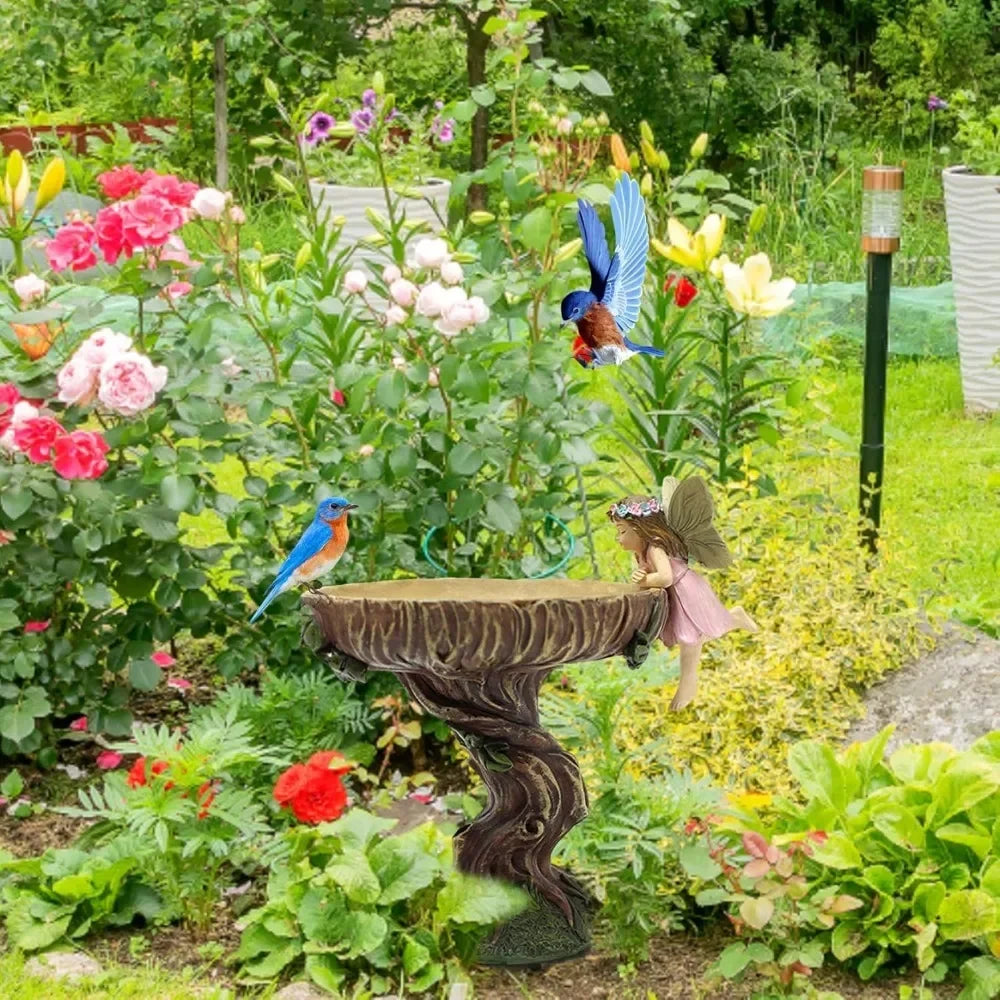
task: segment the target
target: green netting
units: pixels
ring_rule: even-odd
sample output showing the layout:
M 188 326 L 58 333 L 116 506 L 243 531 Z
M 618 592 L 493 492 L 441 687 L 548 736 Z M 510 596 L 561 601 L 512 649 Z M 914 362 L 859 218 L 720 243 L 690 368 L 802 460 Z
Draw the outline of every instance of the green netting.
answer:
M 778 353 L 791 354 L 832 336 L 845 337 L 863 344 L 865 329 L 866 283 L 835 283 L 799 285 L 792 294 L 796 304 L 786 312 L 765 322 L 762 335 L 765 348 Z M 891 294 L 889 352 L 898 355 L 948 357 L 957 355 L 957 334 L 952 282 L 926 287 L 894 287 Z

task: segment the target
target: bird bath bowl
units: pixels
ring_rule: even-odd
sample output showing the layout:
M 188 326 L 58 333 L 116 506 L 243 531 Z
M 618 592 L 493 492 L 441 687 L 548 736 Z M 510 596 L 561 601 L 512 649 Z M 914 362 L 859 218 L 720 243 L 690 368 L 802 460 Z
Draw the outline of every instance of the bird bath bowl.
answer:
M 302 596 L 310 615 L 302 638 L 343 678 L 360 679 L 368 669 L 393 671 L 413 699 L 429 712 L 446 722 L 461 739 L 489 791 L 488 804 L 474 822 L 461 826 L 454 838 L 456 865 L 464 872 L 501 878 L 529 889 L 534 906 L 495 929 L 480 949 L 479 962 L 495 965 L 540 965 L 578 956 L 589 950 L 591 895 L 569 872 L 551 863 L 551 852 L 564 834 L 587 815 L 587 794 L 577 763 L 539 723 L 538 695 L 543 679 L 558 665 L 624 655 L 630 666 L 640 666 L 661 626 L 664 610 L 663 591 L 593 581 L 467 579 L 401 580 L 330 587 Z

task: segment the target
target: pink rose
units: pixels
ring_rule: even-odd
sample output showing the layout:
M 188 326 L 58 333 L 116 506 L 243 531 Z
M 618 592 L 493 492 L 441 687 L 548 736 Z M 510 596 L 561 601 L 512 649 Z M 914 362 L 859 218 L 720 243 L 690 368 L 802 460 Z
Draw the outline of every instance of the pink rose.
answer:
M 51 623 L 48 619 L 44 621 L 30 621 L 25 623 L 24 627 L 24 631 L 26 634 L 37 633 L 41 633 L 47 630 Z
M 391 283 L 389 290 L 394 302 L 400 306 L 407 307 L 413 306 L 417 299 L 419 293 L 416 285 L 406 279 L 400 278 Z
M 12 285 L 21 302 L 22 306 L 28 304 L 36 299 L 43 298 L 48 291 L 50 286 L 47 282 L 33 273 L 14 278 Z
M 388 307 L 384 315 L 385 324 L 388 326 L 395 325 L 399 325 L 406 322 L 407 314 L 399 305 L 393 305 Z
M 115 769 L 120 766 L 123 760 L 123 755 L 117 752 L 105 750 L 99 753 L 96 758 L 96 764 L 98 768 L 105 770 Z
M 185 296 L 193 290 L 193 286 L 190 282 L 184 281 L 176 281 L 165 286 L 161 293 L 171 300 Z
M 224 374 L 230 377 L 236 377 L 244 370 L 232 356 L 220 362 L 220 366 Z
M 464 277 L 464 272 L 461 265 L 457 261 L 450 260 L 443 262 L 440 268 L 441 280 L 448 285 L 454 285 L 460 283 Z
M 439 368 L 435 366 L 430 368 L 428 375 L 428 385 L 432 387 L 437 387 L 439 384 Z
M 208 187 L 197 190 L 190 203 L 190 207 L 197 216 L 205 220 L 214 221 L 220 220 L 225 209 L 227 200 L 226 194 L 215 188 Z
M 39 409 L 25 400 L 19 400 L 11 408 L 8 416 L 3 419 L 0 434 L 0 446 L 8 450 L 20 450 L 15 441 L 15 432 L 20 425 L 38 417 L 40 413 Z
M 193 267 L 195 263 L 188 251 L 184 241 L 179 235 L 171 235 L 158 255 L 158 262 L 173 262 L 181 264 L 187 267 Z M 157 262 L 151 258 L 149 262 L 151 267 L 155 267 Z
M 16 537 L 15 533 L 7 530 L 0 530 L 0 546 L 12 543 Z
M 57 383 L 59 387 L 58 400 L 66 404 L 82 406 L 87 405 L 96 397 L 97 389 L 97 370 L 90 365 L 73 357 L 60 371 L 57 376 Z
M 97 213 L 94 225 L 96 241 L 106 263 L 111 264 L 115 263 L 123 251 L 130 257 L 132 253 L 132 247 L 126 244 L 124 233 L 124 223 L 119 205 L 111 205 L 103 208 Z
M 100 328 L 93 333 L 81 346 L 74 355 L 72 360 L 97 370 L 110 358 L 117 355 L 130 350 L 132 343 L 131 339 L 126 335 L 118 333 L 108 328 Z
M 71 722 L 68 728 L 72 731 L 86 731 L 88 726 L 88 718 L 85 716 L 81 716 Z
M 563 117 L 558 120 L 556 127 L 556 130 L 559 135 L 567 136 L 573 131 L 573 122 L 567 117 Z
M 172 232 L 181 226 L 184 221 L 181 211 L 167 200 L 154 195 L 141 194 L 133 200 L 125 203 L 120 208 L 123 222 L 125 243 L 134 250 L 146 247 L 161 246 L 166 243 Z
M 22 400 L 20 393 L 14 385 L 10 383 L 0 383 L 0 434 L 6 431 L 11 422 L 14 409 L 17 403 Z
M 184 691 L 189 690 L 192 686 L 191 682 L 186 679 L 178 677 L 171 677 L 166 682 L 166 686 L 177 690 Z
M 387 285 L 391 285 L 402 277 L 402 273 L 399 267 L 393 263 L 385 267 L 382 272 L 382 276 L 383 280 Z
M 60 477 L 70 480 L 90 480 L 98 478 L 107 470 L 108 466 L 105 456 L 110 448 L 101 434 L 95 431 L 77 430 L 58 438 L 53 445 L 53 468 Z
M 93 266 L 98 262 L 93 247 L 96 232 L 90 224 L 82 222 L 71 222 L 61 227 L 53 238 L 46 242 L 45 249 L 49 263 L 54 271 L 58 272 L 69 268 L 74 271 L 84 270 Z
M 472 296 L 467 300 L 473 310 L 473 320 L 474 324 L 478 325 L 487 321 L 490 315 L 490 310 L 483 299 L 479 296 Z
M 417 312 L 425 317 L 432 318 L 439 316 L 446 301 L 444 288 L 437 282 L 431 282 L 421 289 L 417 298 L 415 306 Z
M 247 219 L 246 215 L 243 209 L 239 206 L 230 206 L 229 212 L 229 216 L 232 222 L 236 225 L 242 225 L 246 223 Z
M 345 291 L 351 294 L 357 294 L 363 292 L 367 285 L 367 278 L 363 271 L 356 269 L 352 269 L 345 274 L 343 283 Z
M 106 197 L 113 200 L 125 198 L 139 190 L 150 176 L 155 176 L 151 170 L 140 174 L 132 164 L 125 164 L 98 175 L 97 181 Z
M 31 462 L 38 464 L 49 462 L 55 440 L 66 432 L 58 422 L 49 416 L 37 416 L 14 425 L 14 446 L 26 454 Z
M 415 260 L 418 267 L 425 268 L 438 268 L 450 257 L 446 242 L 439 238 L 421 238 L 415 245 Z
M 407 363 L 404 357 L 396 352 L 393 352 L 391 362 L 394 369 L 398 371 L 406 371 Z
M 342 390 L 340 390 L 331 384 L 330 389 L 330 397 L 331 401 L 335 406 L 342 407 L 346 406 L 346 397 Z
M 153 195 L 163 199 L 175 206 L 181 208 L 187 208 L 198 191 L 198 185 L 192 182 L 182 182 L 174 174 L 152 176 L 142 184 L 140 194 L 145 195 Z
M 167 369 L 163 366 L 154 366 L 148 357 L 133 351 L 127 351 L 107 359 L 100 369 L 98 399 L 112 411 L 125 416 L 133 416 L 154 404 L 156 395 L 165 385 L 167 378 Z
M 177 663 L 176 659 L 168 653 L 164 651 L 156 651 L 151 656 L 151 660 L 158 666 L 162 668 L 168 668 Z

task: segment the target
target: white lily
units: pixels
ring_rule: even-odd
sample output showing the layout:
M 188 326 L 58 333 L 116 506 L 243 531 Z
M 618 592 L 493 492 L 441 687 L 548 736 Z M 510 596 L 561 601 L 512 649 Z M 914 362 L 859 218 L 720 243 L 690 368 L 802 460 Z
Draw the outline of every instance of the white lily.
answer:
M 767 254 L 762 252 L 747 258 L 741 266 L 734 263 L 725 263 L 721 269 L 727 299 L 734 310 L 752 317 L 770 317 L 779 314 L 792 304 L 791 293 L 797 283 L 791 277 L 772 282 L 772 267 Z

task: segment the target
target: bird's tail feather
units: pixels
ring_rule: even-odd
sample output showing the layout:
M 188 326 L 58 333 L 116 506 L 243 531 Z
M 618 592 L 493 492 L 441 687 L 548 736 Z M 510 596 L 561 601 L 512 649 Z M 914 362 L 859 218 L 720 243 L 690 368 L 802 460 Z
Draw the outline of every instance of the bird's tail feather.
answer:
M 623 337 L 625 345 L 628 349 L 638 353 L 645 354 L 656 357 L 665 357 L 665 351 L 649 345 L 643 345 L 630 341 L 627 337 Z
M 266 609 L 283 591 L 288 581 L 288 577 L 282 577 L 276 579 L 260 604 L 249 620 L 250 624 L 254 623 L 262 614 Z

